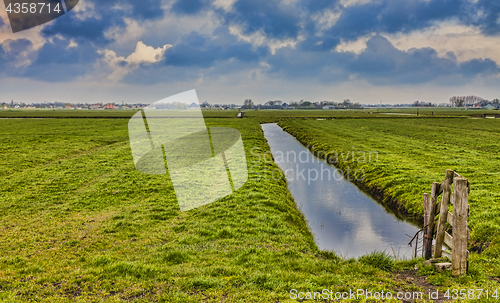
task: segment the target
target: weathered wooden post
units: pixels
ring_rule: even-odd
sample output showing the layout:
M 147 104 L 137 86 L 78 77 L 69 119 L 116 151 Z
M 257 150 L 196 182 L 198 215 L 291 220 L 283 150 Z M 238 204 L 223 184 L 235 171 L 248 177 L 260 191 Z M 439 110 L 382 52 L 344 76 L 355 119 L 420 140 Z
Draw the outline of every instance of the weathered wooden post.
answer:
M 454 178 L 454 194 L 453 217 L 453 232 L 452 230 L 453 244 L 452 273 L 455 276 L 463 275 L 467 273 L 468 266 L 467 262 L 468 254 L 467 248 L 468 234 L 468 229 L 467 225 L 468 219 L 468 194 L 469 186 L 468 179 L 461 177 Z
M 436 213 L 436 209 L 437 197 L 439 189 L 440 183 L 436 182 L 433 182 L 432 186 L 430 206 L 429 209 L 428 221 L 426 231 L 424 238 L 424 249 L 425 251 L 424 256 L 426 260 L 432 258 L 432 244 L 434 228 L 435 223 L 434 222 Z
M 423 240 L 423 245 L 422 256 L 425 257 L 426 247 L 428 244 L 426 240 L 427 236 L 427 228 L 429 220 L 429 207 L 430 207 L 429 203 L 430 203 L 429 199 L 429 195 L 426 193 L 423 194 L 424 206 L 424 221 Z
M 440 207 L 439 221 L 438 222 L 435 247 L 434 252 L 434 258 L 438 258 L 442 256 L 442 246 L 444 242 L 445 236 L 446 225 L 448 214 L 448 207 L 450 202 L 451 192 L 451 184 L 453 183 L 453 179 L 455 172 L 452 170 L 447 170 L 445 180 L 443 186 L 444 186 L 443 191 L 443 196 Z

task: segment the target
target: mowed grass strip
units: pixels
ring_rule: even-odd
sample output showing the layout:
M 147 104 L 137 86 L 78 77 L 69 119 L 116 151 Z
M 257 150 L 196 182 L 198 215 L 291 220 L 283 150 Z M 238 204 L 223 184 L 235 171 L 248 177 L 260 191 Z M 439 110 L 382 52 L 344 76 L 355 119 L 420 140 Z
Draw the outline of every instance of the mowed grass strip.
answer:
M 500 113 L 496 110 L 467 110 L 464 108 L 420 108 L 414 107 L 412 108 L 376 108 L 354 109 L 344 109 L 326 110 L 313 108 L 309 109 L 279 110 L 281 109 L 271 110 L 245 110 L 245 117 L 262 119 L 266 121 L 275 121 L 285 119 L 307 119 L 322 118 L 326 119 L 330 118 L 343 119 L 370 118 L 391 118 L 395 119 L 406 118 L 416 119 L 427 118 L 453 118 L 481 116 L 487 114 L 489 118 Z
M 349 109 L 344 109 L 326 110 L 313 108 L 309 109 L 266 110 L 252 109 L 245 109 L 237 110 L 235 109 L 225 110 L 218 108 L 207 109 L 203 107 L 202 111 L 204 118 L 235 118 L 240 111 L 244 111 L 247 118 L 257 118 L 263 121 L 274 122 L 278 120 L 287 119 L 335 118 L 340 119 L 367 118 L 393 118 L 397 119 L 402 117 L 409 118 L 449 118 L 472 117 L 481 116 L 485 114 L 489 117 L 500 114 L 497 110 L 468 110 L 465 108 L 419 108 L 415 107 L 405 108 L 381 108 Z M 0 109 L 0 118 L 7 118 L 11 119 L 22 118 L 35 118 L 66 119 L 70 118 L 95 119 L 130 119 L 139 109 L 118 110 L 58 109 Z
M 472 258 L 482 258 L 484 262 L 492 262 L 485 268 L 493 276 L 500 276 L 500 262 L 497 258 L 500 253 L 500 153 L 500 120 L 496 119 L 369 119 L 313 120 L 290 120 L 279 122 L 284 129 L 317 153 L 324 151 L 329 152 L 338 167 L 346 172 L 350 170 L 353 179 L 353 172 L 358 169 L 366 175 L 357 183 L 369 191 L 382 191 L 384 195 L 384 202 L 397 201 L 400 207 L 411 215 L 423 216 L 422 193 L 430 193 L 432 182 L 442 182 L 446 169 L 452 169 L 471 181 L 471 191 L 469 197 L 470 211 L 469 226 L 471 230 L 471 250 L 481 250 L 491 245 L 483 254 Z
M 130 118 L 139 111 L 139 109 L 117 110 L 93 110 L 83 109 L 79 110 L 75 109 L 10 109 L 0 109 L 0 118 L 7 118 L 11 119 L 22 118 L 30 118 L 37 119 L 35 118 L 60 119 L 80 119 L 78 118 L 87 119 L 128 119 Z M 233 110 L 211 109 L 202 111 L 205 118 L 235 118 L 238 113 L 238 110 Z
M 264 179 L 265 174 L 278 166 L 261 160 L 249 151 L 256 146 L 261 154 L 269 150 L 258 121 L 247 119 L 208 119 L 209 126 L 235 127 L 242 133 L 250 167 L 249 180 L 239 191 L 215 203 L 186 212 L 180 212 L 171 183 L 167 176 L 146 175 L 135 171 L 128 141 L 127 120 L 108 120 L 62 119 L 58 120 L 0 120 L 2 135 L 0 190 L 0 301 L 11 302 L 219 302 L 259 302 L 290 301 L 290 290 L 321 292 L 324 288 L 342 292 L 360 288 L 378 291 L 400 288 L 402 284 L 393 280 L 390 274 L 367 264 L 352 260 L 341 260 L 332 253 L 319 251 L 303 217 L 297 209 L 284 180 Z

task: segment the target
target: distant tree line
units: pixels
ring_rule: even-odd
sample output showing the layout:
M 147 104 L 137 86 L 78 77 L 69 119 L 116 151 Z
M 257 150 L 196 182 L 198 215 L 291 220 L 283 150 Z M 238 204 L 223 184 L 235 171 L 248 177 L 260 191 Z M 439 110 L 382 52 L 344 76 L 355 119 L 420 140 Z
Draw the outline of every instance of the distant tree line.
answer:
M 268 101 L 263 104 L 256 104 L 250 99 L 246 99 L 243 103 L 242 109 L 250 109 L 254 108 L 261 109 L 322 109 L 326 107 L 338 109 L 358 109 L 363 107 L 358 103 L 353 103 L 348 99 L 346 99 L 341 102 L 325 101 L 316 102 L 306 101 L 308 100 L 292 101 L 288 103 L 278 100 L 272 100 Z
M 414 107 L 435 107 L 435 105 L 430 102 L 416 101 L 411 105 Z
M 494 101 L 490 101 L 478 96 L 470 95 L 472 96 L 455 96 L 451 97 L 449 101 L 451 106 L 454 107 L 461 107 L 479 105 L 477 106 L 483 107 L 489 104 L 493 104 L 498 105 L 500 100 L 496 99 L 492 100 Z

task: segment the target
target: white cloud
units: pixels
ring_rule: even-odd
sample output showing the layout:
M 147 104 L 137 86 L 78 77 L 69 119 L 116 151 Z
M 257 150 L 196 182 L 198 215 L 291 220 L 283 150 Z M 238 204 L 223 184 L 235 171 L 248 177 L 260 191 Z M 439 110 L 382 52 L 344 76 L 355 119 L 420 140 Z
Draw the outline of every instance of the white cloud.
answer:
M 95 18 L 100 19 L 101 17 L 98 11 L 96 11 L 94 3 L 87 1 L 83 0 L 78 2 L 78 5 L 75 6 L 72 11 L 71 11 L 74 17 L 80 20 L 84 20 L 90 18 Z
M 136 41 L 144 34 L 145 30 L 137 21 L 129 18 L 123 18 L 126 25 L 124 28 L 119 27 L 115 26 L 105 32 L 104 35 L 107 38 L 112 40 L 116 43 L 121 45 L 126 44 L 130 44 Z
M 300 42 L 304 40 L 304 37 L 300 36 L 296 39 L 285 39 L 281 40 L 277 39 L 269 39 L 262 30 L 257 31 L 249 35 L 245 35 L 241 29 L 238 26 L 232 25 L 229 28 L 230 33 L 235 36 L 240 40 L 242 40 L 252 44 L 254 47 L 259 46 L 265 45 L 269 47 L 270 53 L 274 55 L 278 49 L 289 46 L 293 48 Z
M 500 44 L 500 37 L 496 36 L 486 36 L 482 34 L 480 29 L 476 27 L 462 25 L 455 22 L 442 22 L 426 29 L 408 34 L 383 34 L 395 47 L 401 50 L 407 50 L 411 48 L 415 48 L 430 47 L 435 49 L 440 56 L 445 56 L 449 51 L 454 52 L 458 60 L 462 62 L 477 58 L 489 58 L 500 64 L 500 53 L 497 48 Z
M 236 1 L 237 0 L 215 0 L 213 3 L 214 6 L 218 8 L 220 8 L 226 11 L 226 12 L 231 11 L 233 6 Z
M 78 47 L 78 43 L 73 39 L 71 39 L 68 46 L 67 45 L 67 49 L 72 48 Z
M 351 52 L 359 55 L 359 54 L 367 48 L 366 42 L 374 35 L 372 34 L 369 35 L 361 37 L 354 41 L 341 41 L 341 42 L 335 49 L 335 51 L 340 52 Z
M 132 54 L 127 57 L 126 61 L 131 64 L 152 63 L 160 62 L 163 58 L 165 53 L 168 48 L 173 46 L 169 44 L 166 44 L 162 47 L 154 48 L 145 44 L 141 41 L 137 42 L 136 50 Z
M 311 17 L 316 23 L 319 29 L 319 33 L 316 35 L 321 36 L 323 31 L 329 29 L 334 26 L 340 17 L 342 12 L 338 11 L 328 10 L 323 11 L 323 12 L 316 14 Z
M 162 61 L 167 50 L 173 46 L 169 44 L 165 44 L 164 46 L 156 48 L 146 45 L 141 41 L 137 42 L 135 51 L 131 53 L 128 57 L 119 56 L 112 50 L 106 49 L 98 52 L 104 56 L 103 61 L 112 69 L 112 73 L 108 75 L 108 79 L 115 81 L 120 80 L 135 69 L 139 67 L 140 64 L 152 64 Z
M 371 0 L 341 0 L 340 3 L 342 5 L 345 7 L 361 5 L 364 5 L 369 3 L 373 1 Z

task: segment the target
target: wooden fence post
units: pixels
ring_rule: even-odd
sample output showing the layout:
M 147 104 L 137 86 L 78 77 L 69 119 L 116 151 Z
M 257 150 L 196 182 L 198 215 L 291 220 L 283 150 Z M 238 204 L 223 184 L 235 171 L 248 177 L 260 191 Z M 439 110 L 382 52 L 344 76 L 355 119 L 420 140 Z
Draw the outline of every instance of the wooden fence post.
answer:
M 434 228 L 434 223 L 436 212 L 437 194 L 439 190 L 440 183 L 434 182 L 432 185 L 431 198 L 430 205 L 429 209 L 428 222 L 426 230 L 426 234 L 424 237 L 424 256 L 426 260 L 432 258 L 432 244 Z
M 461 177 L 454 178 L 454 195 L 453 218 L 453 232 L 452 230 L 453 244 L 452 273 L 455 276 L 466 274 L 467 270 L 467 261 L 468 253 L 467 249 L 468 233 L 467 223 L 468 221 L 468 179 Z
M 444 184 L 443 192 L 443 196 L 440 207 L 440 212 L 437 230 L 435 247 L 434 252 L 434 258 L 438 258 L 442 256 L 442 246 L 444 242 L 445 232 L 448 213 L 448 207 L 450 202 L 451 192 L 451 184 L 452 184 L 455 172 L 452 170 L 447 170 L 445 179 Z
M 424 258 L 425 256 L 426 248 L 428 244 L 426 240 L 427 236 L 427 228 L 429 220 L 429 211 L 430 206 L 429 203 L 430 203 L 429 199 L 429 195 L 426 193 L 423 194 L 424 206 L 424 221 L 423 240 L 423 249 L 422 253 Z

